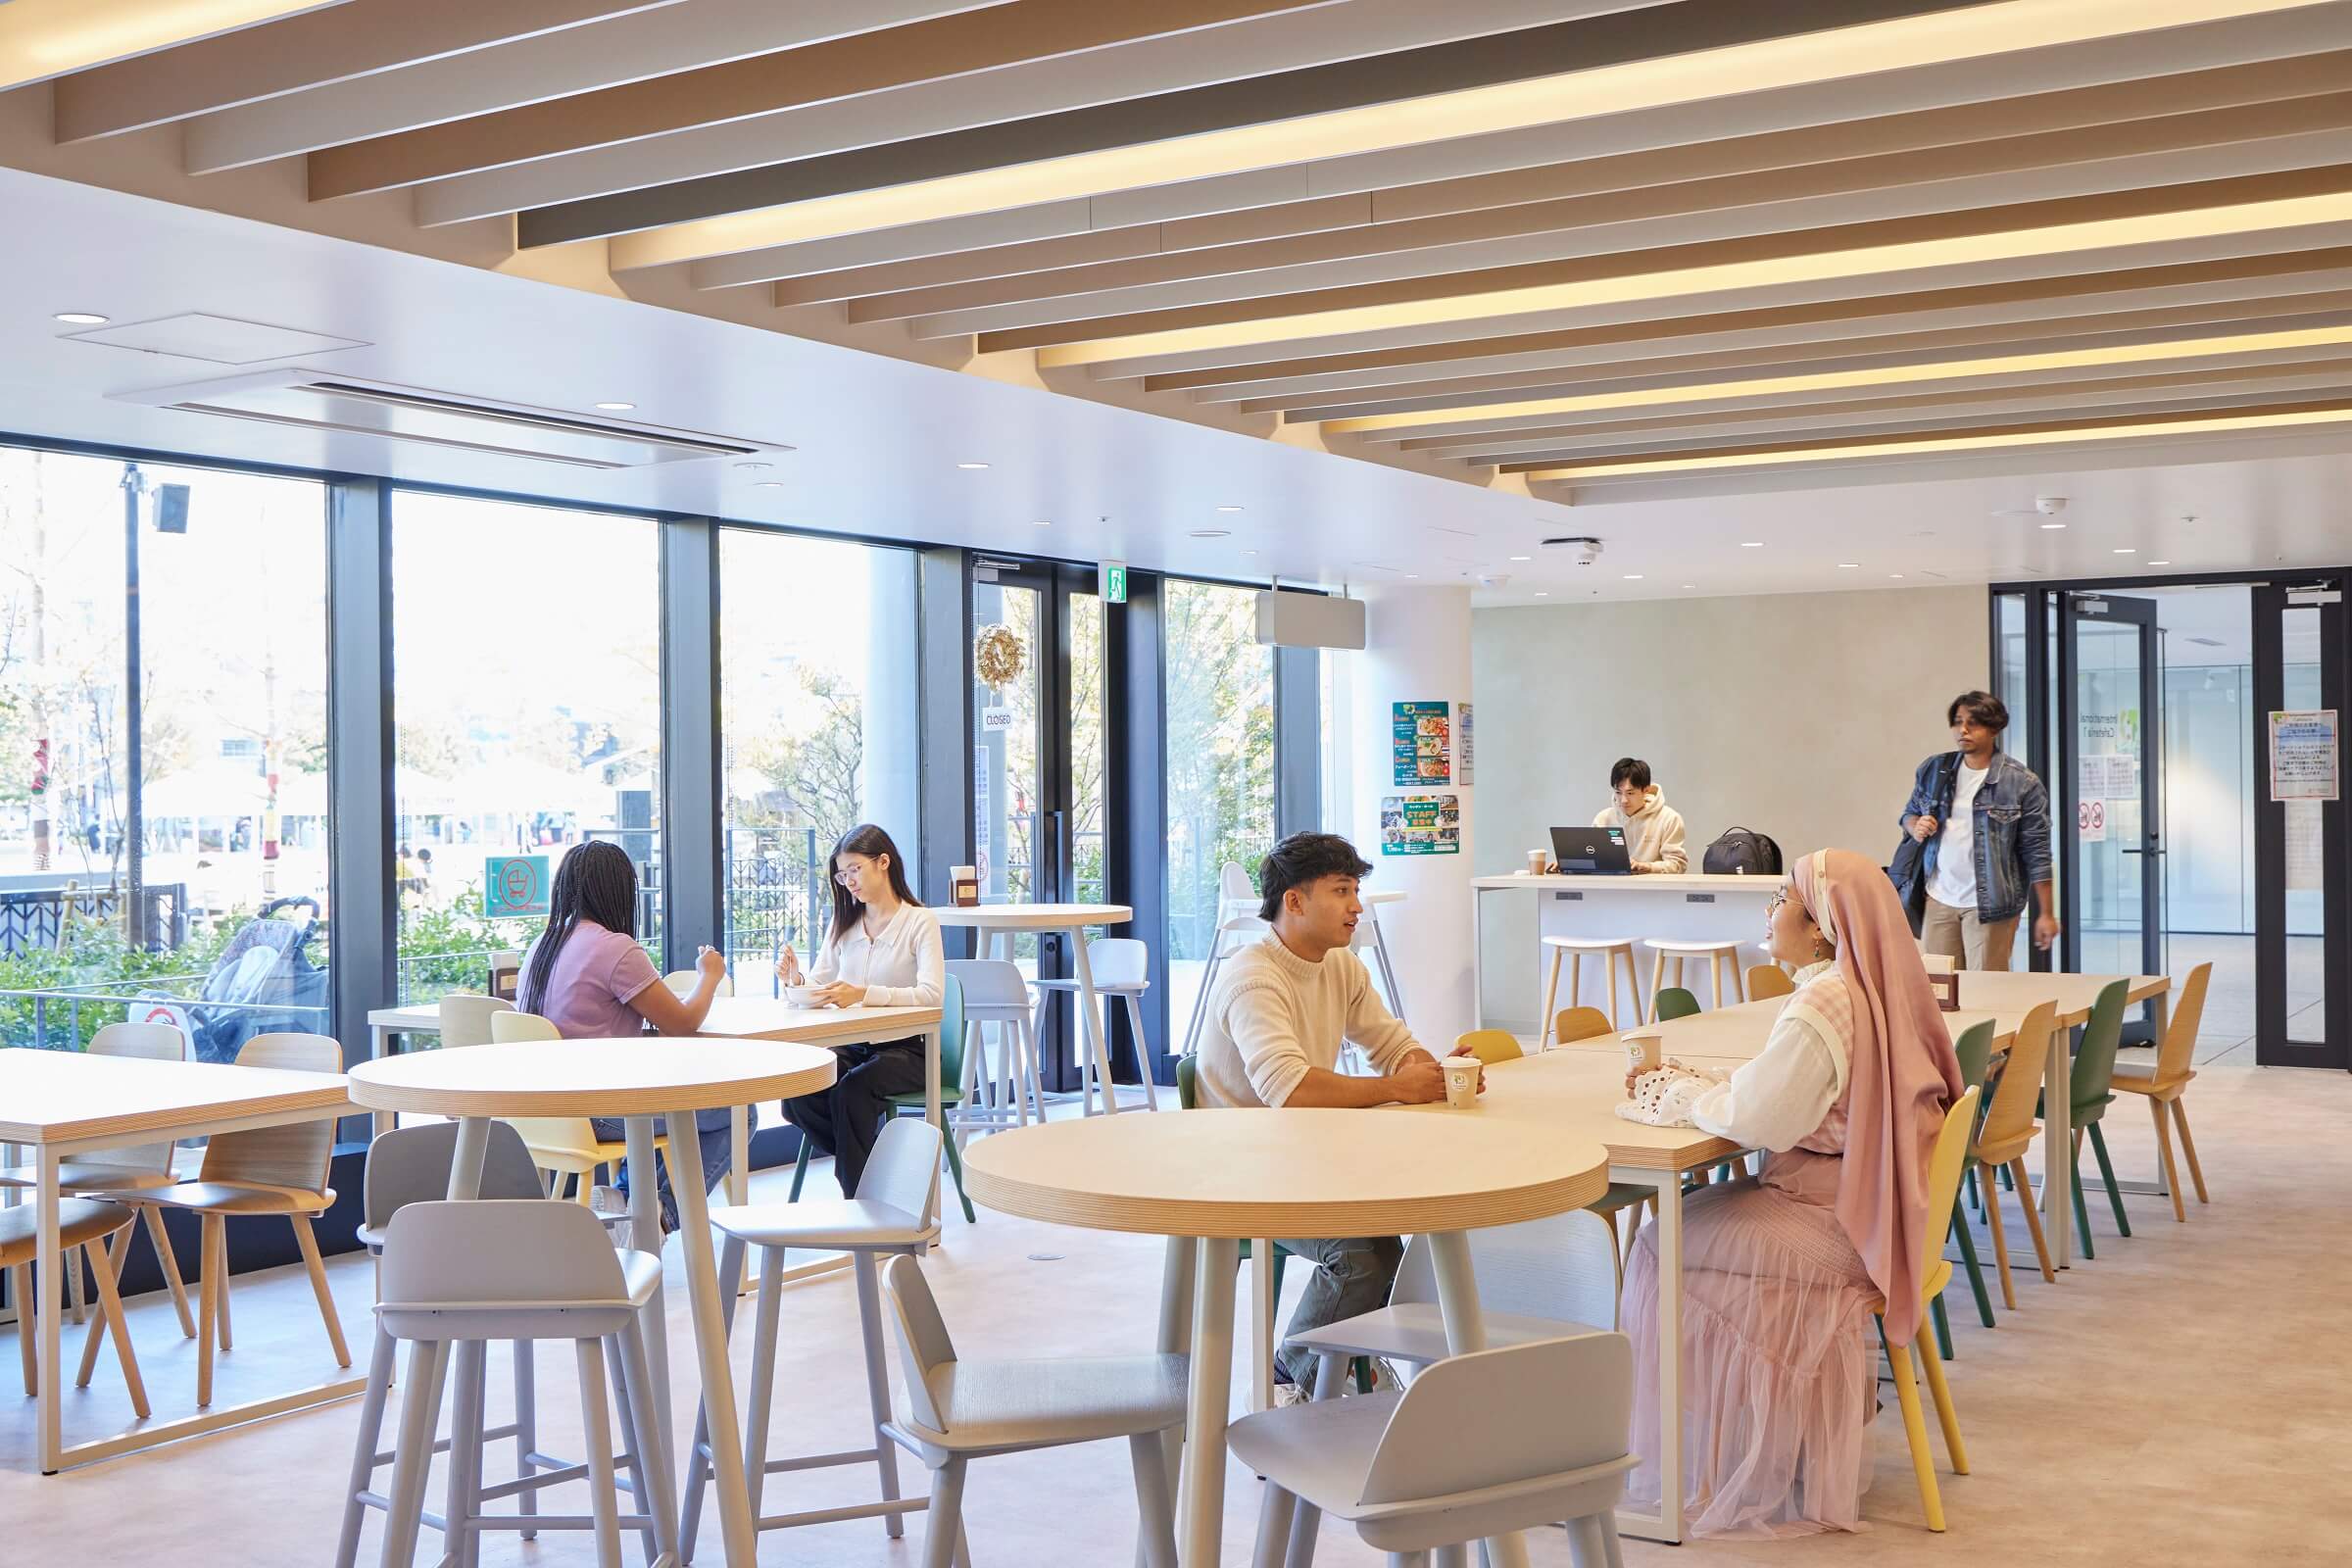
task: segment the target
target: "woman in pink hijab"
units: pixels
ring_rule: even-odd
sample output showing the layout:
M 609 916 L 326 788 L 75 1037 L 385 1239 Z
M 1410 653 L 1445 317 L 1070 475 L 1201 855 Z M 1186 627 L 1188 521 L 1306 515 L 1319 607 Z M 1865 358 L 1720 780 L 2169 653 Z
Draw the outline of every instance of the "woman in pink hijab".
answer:
M 1777 1536 L 1860 1528 L 1860 1500 L 1872 1474 L 1867 1438 L 1876 1403 L 1872 1307 L 1883 1299 L 1888 1338 L 1907 1343 L 1921 1320 L 1919 1263 L 1928 1230 L 1926 1176 L 1943 1114 L 1964 1085 L 1904 912 L 1882 867 L 1860 854 L 1826 850 L 1802 859 L 1769 912 L 1770 949 L 1797 979 L 1764 1051 L 1692 1103 L 1694 1124 L 1767 1154 L 1762 1175 L 1701 1189 L 1684 1206 L 1683 1454 L 1687 1515 L 1694 1536 Z M 1634 1343 L 1637 1378 L 1632 1448 L 1643 1461 L 1629 1482 L 1629 1500 L 1654 1506 L 1660 1494 L 1656 1409 L 1656 1242 L 1654 1222 L 1635 1242 L 1619 1319 Z

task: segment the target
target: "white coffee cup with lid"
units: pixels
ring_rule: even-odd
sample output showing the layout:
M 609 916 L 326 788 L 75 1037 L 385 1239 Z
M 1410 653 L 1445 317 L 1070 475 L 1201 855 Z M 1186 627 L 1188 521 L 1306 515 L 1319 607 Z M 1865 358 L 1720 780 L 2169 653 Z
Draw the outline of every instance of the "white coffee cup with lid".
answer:
M 1476 1105 L 1481 1063 L 1475 1055 L 1448 1056 L 1442 1064 L 1445 1074 L 1446 1102 L 1450 1108 L 1467 1108 Z

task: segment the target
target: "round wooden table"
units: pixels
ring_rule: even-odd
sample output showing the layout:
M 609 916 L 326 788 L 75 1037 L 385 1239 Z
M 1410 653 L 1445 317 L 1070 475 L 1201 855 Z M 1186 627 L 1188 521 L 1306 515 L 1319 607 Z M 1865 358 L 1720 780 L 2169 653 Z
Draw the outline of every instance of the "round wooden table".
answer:
M 1132 922 L 1133 908 L 1124 906 L 1082 904 L 1001 904 L 966 906 L 944 906 L 933 909 L 942 928 L 970 928 L 979 933 L 976 957 L 989 958 L 994 933 L 1004 933 L 1004 958 L 1010 960 L 1015 933 L 1066 934 L 1071 942 L 1073 969 L 1081 999 L 1079 1009 L 1085 1041 L 1102 1087 L 1106 1113 L 1115 1113 L 1117 1106 L 1083 928 L 1089 926 L 1116 926 Z
M 496 1044 L 411 1054 L 357 1064 L 348 1074 L 351 1101 L 373 1109 L 436 1114 L 460 1119 L 448 1195 L 453 1200 L 476 1198 L 493 1117 L 622 1116 L 631 1170 L 632 1241 L 637 1250 L 659 1255 L 662 1240 L 654 1145 L 656 1117 L 686 1133 L 672 1151 L 692 1164 L 674 1177 L 687 1287 L 713 1452 L 741 1452 L 741 1438 L 699 1157 L 691 1133 L 698 1111 L 803 1095 L 830 1087 L 837 1076 L 833 1052 L 807 1044 L 643 1037 Z M 649 1455 L 650 1511 L 669 1522 L 672 1543 L 679 1514 L 662 1295 L 658 1287 L 649 1311 L 658 1455 Z M 722 1462 L 713 1467 L 727 1562 L 749 1564 L 756 1559 L 757 1536 L 743 1468 Z M 382 1562 L 406 1568 L 415 1546 L 414 1522 L 393 1518 L 385 1535 Z M 485 1348 L 478 1342 L 459 1347 L 459 1376 L 467 1376 Z
M 1186 1568 L 1209 1568 L 1219 1562 L 1239 1241 L 1255 1238 L 1423 1235 L 1432 1247 L 1449 1348 L 1456 1353 L 1485 1348 L 1486 1340 L 1464 1231 L 1544 1217 L 1585 1206 L 1607 1191 L 1606 1152 L 1601 1143 L 1469 1110 L 1403 1116 L 1357 1109 L 1204 1109 L 1113 1123 L 1101 1119 L 1059 1122 L 1004 1132 L 974 1144 L 965 1154 L 966 1190 L 975 1200 L 1009 1213 L 1067 1225 L 1170 1237 L 1163 1275 L 1159 1349 L 1191 1351 L 1191 1381 L 1180 1526 Z M 1524 1544 L 1514 1538 L 1490 1544 L 1496 1565 L 1525 1564 Z

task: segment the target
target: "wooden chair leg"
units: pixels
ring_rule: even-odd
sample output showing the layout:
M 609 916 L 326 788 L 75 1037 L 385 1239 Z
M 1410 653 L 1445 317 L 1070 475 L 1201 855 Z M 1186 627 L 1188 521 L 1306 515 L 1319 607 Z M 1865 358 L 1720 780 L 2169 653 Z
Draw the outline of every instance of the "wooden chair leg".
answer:
M 1554 948 L 1550 950 L 1550 957 L 1540 1016 L 1540 1025 L 1537 1046 L 1539 1051 L 1548 1049 L 1554 1029 L 1555 1012 L 1554 1007 L 1562 959 L 1565 956 L 1565 950 Z
M 149 1418 L 151 1410 L 132 1348 L 116 1276 L 118 1260 L 98 1252 L 94 1243 L 86 1246 L 96 1278 L 100 1301 L 99 1324 L 110 1324 L 119 1360 L 135 1414 L 142 1420 Z M 126 1259 L 132 1230 L 127 1227 L 120 1235 L 122 1239 L 119 1250 Z M 97 1325 L 93 1325 L 90 1348 L 95 1349 Z
M 289 1216 L 337 1363 L 347 1369 L 352 1363 L 329 1284 L 309 1216 L 296 1214 Z
M 219 1308 L 220 1280 L 219 1255 L 216 1244 L 220 1215 L 200 1214 L 197 1403 L 200 1408 L 210 1405 L 216 1332 L 221 1316 Z
M 2183 1100 L 2176 1098 L 2171 1102 L 2176 1125 L 2182 1152 L 2185 1156 L 2198 1200 L 2201 1205 L 2209 1201 L 2206 1186 L 2185 1114 Z
M 2151 1097 L 2149 1102 L 2165 1182 L 2178 1223 L 2185 1223 L 2185 1211 L 2172 1147 L 2165 1102 Z
M 37 1358 L 35 1346 L 36 1328 L 33 1311 L 34 1294 L 31 1289 L 31 1264 L 21 1264 L 10 1269 L 10 1295 L 18 1313 L 18 1329 L 24 1397 L 31 1398 L 37 1396 Z
M 1941 1534 L 1945 1529 L 1945 1522 L 1909 1346 L 1899 1346 L 1886 1341 L 1883 1322 L 1880 1331 L 1890 1366 L 1929 1530 Z
M 1665 984 L 1665 974 L 1667 956 L 1662 950 L 1654 956 L 1648 996 L 1642 1014 L 1642 1021 L 1656 1023 L 1657 997 Z
M 230 1276 L 225 1244 L 225 1216 L 213 1216 L 212 1248 L 215 1255 L 207 1267 L 217 1278 L 215 1298 L 216 1332 L 220 1349 L 224 1352 L 233 1348 L 229 1296 L 230 1292 Z
M 1970 1467 L 1943 1365 L 1935 1357 L 1924 1357 L 1923 1365 L 1954 1474 L 1970 1474 Z
M 2042 1277 L 2048 1283 L 2055 1283 L 2055 1273 L 2026 1169 L 2024 1157 L 2021 1153 L 2010 1163 L 2011 1191 L 2018 1195 Z M 1991 1199 L 1997 1208 L 1998 1199 L 1995 1194 Z
M 184 1338 L 194 1339 L 196 1331 L 186 1290 L 168 1232 L 161 1208 L 154 1205 L 140 1205 L 161 1269 L 174 1303 Z
M 2004 1305 L 2012 1311 L 2016 1308 L 2010 1262 L 2005 1241 L 2004 1226 L 2000 1211 L 1997 1194 L 1991 1181 L 1985 1179 L 1979 1183 L 1982 1193 L 1981 1205 L 1984 1211 L 1991 1236 Z
M 127 1262 L 128 1238 L 133 1232 L 134 1226 L 107 1239 L 103 1250 L 94 1243 L 87 1248 L 94 1272 L 109 1275 L 118 1293 L 122 1268 Z M 74 1387 L 85 1390 L 92 1380 L 99 1349 L 110 1332 L 110 1317 L 102 1311 L 94 1316 L 86 1332 Z

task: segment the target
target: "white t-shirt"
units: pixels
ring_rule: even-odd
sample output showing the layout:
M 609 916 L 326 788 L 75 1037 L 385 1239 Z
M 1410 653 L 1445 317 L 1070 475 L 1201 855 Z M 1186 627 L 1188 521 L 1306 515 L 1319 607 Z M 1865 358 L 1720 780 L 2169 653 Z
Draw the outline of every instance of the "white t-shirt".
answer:
M 1952 803 L 1939 830 L 1936 872 L 1929 888 L 1929 896 L 1941 905 L 1971 910 L 1977 907 L 1977 880 L 1974 863 L 1974 800 L 1989 775 L 1989 766 L 1979 768 L 1963 763 L 1957 771 Z

